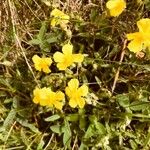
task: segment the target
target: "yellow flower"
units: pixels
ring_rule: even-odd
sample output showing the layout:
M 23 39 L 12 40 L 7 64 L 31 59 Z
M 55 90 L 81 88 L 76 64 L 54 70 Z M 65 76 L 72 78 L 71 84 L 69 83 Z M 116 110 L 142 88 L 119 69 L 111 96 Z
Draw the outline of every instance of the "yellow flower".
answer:
M 62 25 L 63 26 L 69 22 L 70 17 L 69 16 L 65 14 L 61 11 L 55 8 L 56 9 L 52 10 L 51 15 L 53 17 L 51 21 L 51 26 L 54 27 L 57 25 Z
M 76 79 L 71 79 L 68 83 L 68 87 L 66 87 L 65 91 L 67 96 L 70 98 L 69 103 L 69 105 L 73 108 L 77 107 L 78 106 L 80 107 L 78 108 L 83 108 L 85 104 L 85 99 L 82 97 L 87 96 L 88 92 L 88 87 L 85 85 L 81 85 L 83 86 L 79 87 L 79 81 Z
M 42 106 L 48 106 L 53 107 L 53 106 L 58 109 L 61 110 L 63 106 L 62 100 L 64 99 L 64 93 L 60 92 L 62 91 L 54 92 L 49 88 L 44 87 L 44 88 L 41 89 L 37 88 L 33 91 L 34 99 L 33 97 L 33 102 L 37 104 L 39 103 Z
M 137 25 L 139 29 L 139 32 L 138 32 L 127 34 L 127 39 L 131 41 L 128 45 L 129 50 L 135 53 L 136 53 L 148 47 L 150 47 L 150 19 L 146 18 L 144 19 L 142 19 L 137 22 Z
M 62 52 L 64 53 L 58 52 L 56 52 L 53 56 L 55 62 L 57 62 L 57 66 L 59 69 L 60 70 L 66 70 L 66 68 L 70 66 L 75 62 L 82 62 L 84 58 L 85 57 L 81 54 L 72 54 L 73 48 L 74 47 L 70 44 L 67 44 L 62 47 Z
M 106 4 L 106 6 L 109 10 L 110 11 L 110 15 L 115 17 L 120 15 L 126 7 L 126 2 L 123 0 L 109 0 Z
M 41 58 L 37 55 L 34 55 L 32 58 L 32 59 L 34 63 L 35 69 L 39 71 L 42 71 L 46 73 L 50 73 L 51 71 L 49 68 L 49 67 L 52 63 L 52 62 L 51 58 Z

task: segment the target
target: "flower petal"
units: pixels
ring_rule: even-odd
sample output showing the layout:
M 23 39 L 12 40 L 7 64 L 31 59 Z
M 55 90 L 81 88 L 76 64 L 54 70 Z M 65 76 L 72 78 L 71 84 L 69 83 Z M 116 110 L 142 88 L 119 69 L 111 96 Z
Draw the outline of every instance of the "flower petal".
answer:
M 68 86 L 71 90 L 72 88 L 72 91 L 77 90 L 77 89 L 79 86 L 79 81 L 76 79 L 72 79 L 68 82 Z
M 85 102 L 84 98 L 80 98 L 79 100 L 78 98 L 78 104 L 80 108 L 83 108 L 85 104 Z
M 74 99 L 70 99 L 69 104 L 72 108 L 73 108 L 77 107 L 77 103 Z
M 129 50 L 135 53 L 136 53 L 142 50 L 143 44 L 142 42 L 137 40 L 132 40 L 134 41 L 131 41 L 128 45 Z
M 120 15 L 125 8 L 126 8 L 126 4 L 124 0 L 109 0 L 106 4 L 106 6 L 109 10 L 110 11 L 110 15 L 115 17 Z
M 62 52 L 66 55 L 72 55 L 73 47 L 73 45 L 69 44 L 65 44 L 62 48 Z
M 132 39 L 142 38 L 142 37 L 141 33 L 137 32 L 133 33 L 130 33 L 126 35 L 128 40 L 134 40 Z
M 56 19 L 54 17 L 51 21 L 50 25 L 53 27 L 55 27 L 57 23 Z
M 63 92 L 59 91 L 57 92 L 56 93 L 56 99 L 59 100 L 63 100 L 64 98 L 65 97 Z
M 60 21 L 64 24 L 67 24 L 69 21 L 70 17 L 68 15 L 64 14 L 61 18 L 62 21 Z
M 35 64 L 40 62 L 41 58 L 37 55 L 34 55 L 32 58 L 32 59 Z
M 34 88 L 33 95 L 34 95 L 33 102 L 37 104 L 38 103 L 40 102 L 40 98 L 39 93 L 40 95 L 40 90 L 41 89 L 37 88 L 35 90 Z
M 82 62 L 84 58 L 84 55 L 80 54 L 73 54 L 73 58 L 74 62 Z
M 50 67 L 44 67 L 43 70 L 43 72 L 48 73 L 50 73 L 52 71 L 48 68 Z
M 117 3 L 115 1 L 111 0 L 110 0 L 106 3 L 106 7 L 109 9 L 111 9 L 115 8 Z
M 53 16 L 59 16 L 64 14 L 64 13 L 56 8 L 53 10 L 52 10 L 50 15 Z
M 60 53 L 61 52 L 56 52 L 53 56 L 55 62 L 63 62 L 64 60 L 64 54 Z
M 57 109 L 62 110 L 63 104 L 63 103 L 59 101 L 55 101 L 54 105 Z
M 50 58 L 43 58 L 43 60 L 46 64 L 50 66 L 52 63 L 52 59 Z
M 58 69 L 61 70 L 66 70 L 68 66 L 65 65 L 67 64 L 62 63 L 58 63 L 57 66 Z
M 145 34 L 145 33 L 149 33 L 150 35 L 150 19 L 148 18 L 142 18 L 144 19 L 140 19 L 137 23 L 137 25 L 139 29 L 139 31 Z
M 78 90 L 80 96 L 86 96 L 88 93 L 88 87 L 86 85 L 82 85 Z
M 71 97 L 72 93 L 72 92 L 69 87 L 66 87 L 65 90 L 66 95 L 70 97 Z

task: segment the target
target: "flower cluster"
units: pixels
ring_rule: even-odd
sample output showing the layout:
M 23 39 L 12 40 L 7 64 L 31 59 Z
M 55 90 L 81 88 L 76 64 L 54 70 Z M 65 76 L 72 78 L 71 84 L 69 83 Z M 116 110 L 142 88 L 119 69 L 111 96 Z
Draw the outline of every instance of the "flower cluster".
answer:
M 54 92 L 49 88 L 43 87 L 45 88 L 36 88 L 33 92 L 33 97 L 34 95 L 33 101 L 34 103 L 39 104 L 42 106 L 47 106 L 54 107 L 60 110 L 62 109 L 65 96 L 63 95 L 65 94 L 60 91 L 56 92 Z M 57 64 L 58 69 L 61 70 L 65 70 L 74 63 L 77 62 L 82 62 L 84 58 L 84 55 L 82 54 L 73 54 L 73 45 L 69 44 L 65 44 L 62 48 L 62 53 L 60 52 L 55 52 L 53 56 L 54 60 Z M 83 97 L 87 96 L 88 91 L 88 87 L 85 85 L 81 85 L 83 86 L 79 87 L 79 81 L 76 79 L 72 79 L 68 82 L 68 86 L 65 91 L 66 95 L 70 98 L 69 103 L 70 106 L 74 108 L 78 106 L 80 107 L 78 108 L 83 108 L 85 104 L 85 100 Z M 32 58 L 36 70 L 45 72 L 46 73 L 50 73 L 51 71 L 49 68 L 52 63 L 52 59 L 47 57 L 40 58 L 39 56 L 35 55 Z
M 45 88 L 36 88 L 33 92 L 34 97 L 33 100 L 34 103 L 39 104 L 42 106 L 45 106 L 54 107 L 60 110 L 62 109 L 63 105 L 63 101 L 65 97 L 63 92 L 60 91 L 54 92 L 49 88 L 43 87 Z M 84 97 L 86 97 L 88 93 L 88 87 L 85 85 L 81 85 L 83 86 L 79 87 L 79 81 L 76 79 L 71 79 L 68 83 L 68 87 L 66 87 L 65 91 L 66 95 L 70 98 L 69 103 L 69 105 L 73 108 L 79 106 L 79 108 L 83 108 L 85 104 L 85 100 Z
M 127 39 L 131 41 L 128 45 L 129 50 L 135 53 L 136 53 L 142 50 L 143 49 L 147 49 L 145 48 L 150 47 L 150 20 L 149 18 L 145 18 L 140 20 L 137 22 L 138 29 L 139 27 L 139 32 L 138 32 L 127 34 Z
M 58 52 L 56 52 L 53 56 L 54 60 L 57 64 L 58 69 L 61 70 L 65 70 L 74 63 L 76 62 L 77 63 L 81 63 L 84 59 L 84 55 L 82 54 L 72 54 L 73 50 L 73 45 L 71 44 L 65 44 L 62 48 L 62 52 L 64 53 Z M 40 57 L 36 55 L 35 54 L 32 58 L 36 70 L 46 72 L 44 73 L 49 73 L 52 71 L 49 68 L 52 63 L 52 59 L 47 57 L 45 58 L 40 58 Z
M 79 87 L 79 81 L 76 79 L 72 79 L 68 82 L 68 86 L 65 89 L 65 94 L 63 92 L 59 91 L 55 92 L 53 91 L 49 88 L 43 87 L 45 88 L 36 88 L 33 92 L 33 102 L 42 106 L 47 106 L 54 107 L 60 110 L 61 110 L 64 104 L 65 96 L 66 95 L 69 99 L 69 105 L 73 108 L 77 107 L 82 108 L 85 106 L 85 97 L 87 96 L 88 92 L 88 88 L 85 84 Z M 128 45 L 129 50 L 133 52 L 138 52 L 145 48 L 150 47 L 150 19 L 146 18 L 142 19 L 137 22 L 138 29 L 139 27 L 139 32 L 138 32 L 127 34 L 127 38 L 130 42 L 131 41 Z M 69 67 L 75 63 L 79 63 L 83 62 L 84 58 L 84 55 L 79 53 L 80 54 L 74 54 L 73 51 L 73 45 L 69 43 L 65 44 L 62 48 L 62 52 L 58 52 L 58 51 L 53 54 L 53 59 L 57 64 L 57 68 L 64 71 Z M 69 21 L 70 17 L 59 10 L 55 8 L 51 13 L 52 18 L 51 22 L 51 26 L 54 27 L 58 25 L 60 25 L 62 29 L 66 31 L 66 33 L 69 33 L 68 36 L 72 35 L 68 31 L 72 32 L 66 28 Z M 50 67 L 52 63 L 52 59 L 48 57 L 42 57 L 42 58 L 36 55 L 35 54 L 32 58 L 36 70 L 45 72 L 46 73 L 50 73 L 51 71 L 49 67 Z M 126 7 L 126 2 L 123 0 L 109 0 L 106 4 L 106 6 L 109 10 L 111 16 L 116 17 L 120 15 L 124 10 Z
M 130 42 L 131 41 L 128 45 L 128 49 L 133 52 L 136 53 L 137 53 L 144 49 L 149 48 L 150 48 L 150 19 L 148 18 L 142 18 L 144 19 L 140 19 L 137 23 L 137 27 L 138 25 L 139 32 L 138 32 L 127 34 L 127 38 Z M 106 6 L 109 10 L 110 11 L 110 15 L 116 17 L 120 15 L 126 7 L 126 2 L 123 0 L 109 0 L 106 4 Z

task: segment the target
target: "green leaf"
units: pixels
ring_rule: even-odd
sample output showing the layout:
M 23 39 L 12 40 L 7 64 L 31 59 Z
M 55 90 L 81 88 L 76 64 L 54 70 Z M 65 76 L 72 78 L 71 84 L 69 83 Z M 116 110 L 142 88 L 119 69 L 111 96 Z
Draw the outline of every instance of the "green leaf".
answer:
M 149 106 L 149 102 L 148 102 L 135 101 L 131 103 L 129 107 L 130 107 L 131 110 L 138 111 L 145 109 Z
M 102 83 L 100 80 L 96 75 L 95 78 L 95 79 L 100 88 L 103 86 L 101 85 Z
M 95 126 L 97 130 L 100 135 L 106 134 L 106 130 L 104 126 L 102 126 L 104 125 L 98 122 L 95 122 Z
M 130 141 L 129 141 L 132 148 L 132 149 L 136 150 L 138 147 L 135 141 L 131 139 Z
M 28 42 L 30 44 L 36 45 L 40 45 L 41 44 L 41 40 L 37 39 L 33 39 Z
M 79 117 L 79 115 L 77 114 L 70 114 L 65 118 L 69 121 L 74 122 L 78 121 Z
M 37 128 L 32 124 L 28 123 L 28 121 L 26 120 L 21 119 L 17 118 L 17 122 L 21 124 L 23 126 L 28 128 L 35 133 L 39 133 L 41 132 L 37 129 L 39 128 Z
M 9 128 L 9 125 L 10 127 L 13 123 L 16 116 L 16 110 L 15 109 L 11 109 L 11 110 L 5 120 L 3 124 L 3 128 L 5 129 Z
M 86 120 L 85 116 L 80 116 L 79 121 L 79 128 L 82 130 L 84 130 L 86 126 L 87 123 Z
M 38 39 L 42 41 L 47 30 L 47 25 L 45 21 L 43 22 L 38 35 L 37 36 Z
M 50 126 L 50 128 L 53 132 L 58 134 L 61 135 L 62 134 L 62 130 L 60 125 L 52 125 L 54 126 Z
M 41 44 L 40 43 L 40 48 L 42 51 L 49 52 L 51 47 L 50 46 L 47 42 L 46 40 L 43 40 Z
M 84 138 L 89 138 L 95 134 L 95 129 L 93 124 L 90 124 L 84 136 Z
M 47 43 L 52 44 L 50 43 L 54 43 L 58 41 L 58 38 L 56 37 L 51 37 L 47 39 L 46 38 Z
M 144 143 L 144 147 L 142 148 L 147 148 L 145 147 L 149 144 L 150 146 L 150 131 L 147 135 L 147 136 Z
M 82 142 L 79 148 L 79 150 L 89 150 L 88 146 L 87 146 L 83 143 Z
M 120 94 L 116 96 L 116 99 L 120 106 L 124 107 L 124 108 L 129 106 L 129 96 L 126 94 Z
M 70 146 L 71 140 L 71 134 L 72 136 L 69 123 L 66 119 L 65 121 L 65 125 L 63 137 L 63 142 L 64 146 L 68 148 L 69 150 Z
M 84 130 L 86 126 L 86 122 L 85 113 L 85 109 L 80 109 L 78 110 L 79 114 L 79 128 L 82 130 Z
M 43 150 L 45 148 L 43 148 L 45 144 L 44 139 L 43 141 L 43 137 L 40 141 L 40 142 L 37 147 L 37 150 Z
M 24 129 L 22 128 L 21 127 L 21 132 L 20 133 L 22 142 L 27 146 L 29 145 L 29 141 L 28 137 L 25 133 Z
M 45 119 L 45 121 L 49 122 L 54 121 L 59 119 L 61 117 L 57 114 L 52 116 L 51 116 Z

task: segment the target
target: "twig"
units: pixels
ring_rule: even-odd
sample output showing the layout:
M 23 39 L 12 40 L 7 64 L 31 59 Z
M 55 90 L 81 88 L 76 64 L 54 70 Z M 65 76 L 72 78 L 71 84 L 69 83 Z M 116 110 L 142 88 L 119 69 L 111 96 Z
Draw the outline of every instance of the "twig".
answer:
M 51 144 L 52 140 L 54 137 L 54 133 L 53 133 L 48 143 L 44 149 L 45 150 L 47 150 L 48 146 Z
M 75 139 L 72 149 L 73 150 L 75 149 L 75 146 L 77 142 L 77 137 L 76 135 Z
M 112 93 L 113 93 L 116 87 L 116 83 L 117 83 L 119 77 L 120 69 L 122 67 L 119 66 L 116 73 L 113 84 L 112 89 Z M 119 64 L 120 66 L 122 62 L 125 54 L 125 50 L 127 42 L 127 40 L 125 40 L 123 46 L 120 58 Z

